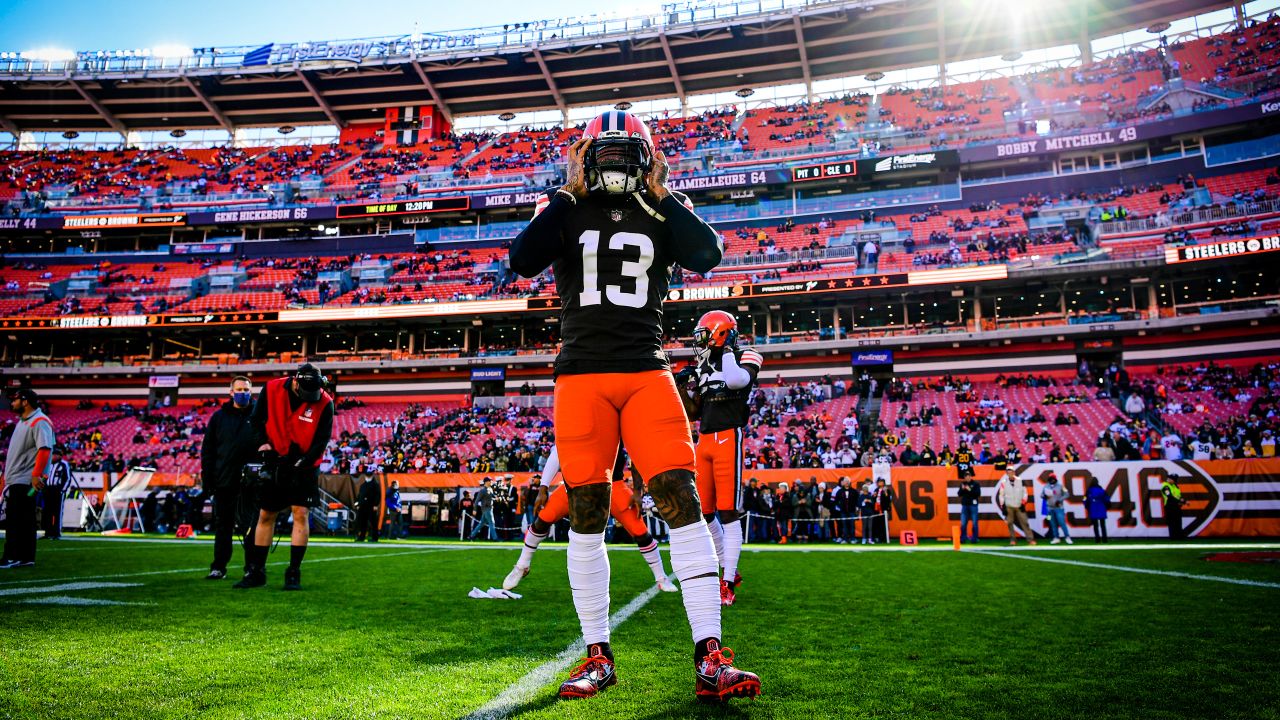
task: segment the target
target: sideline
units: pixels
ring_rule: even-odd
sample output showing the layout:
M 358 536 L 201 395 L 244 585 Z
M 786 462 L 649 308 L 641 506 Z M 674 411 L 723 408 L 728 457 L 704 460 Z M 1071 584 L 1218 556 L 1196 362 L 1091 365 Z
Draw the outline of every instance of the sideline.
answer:
M 1000 551 L 972 551 L 976 555 L 987 555 L 1092 568 L 1200 580 L 1258 587 L 1275 588 L 1280 588 L 1280 583 L 1207 575 L 1124 566 L 1112 565 L 1026 554 L 1018 554 Z
M 584 654 L 586 649 L 584 641 L 579 638 L 553 659 L 539 666 L 509 686 L 499 695 L 471 714 L 465 716 L 464 720 L 494 720 L 507 717 L 532 698 L 539 689 L 553 680 Z M 610 617 L 610 630 L 615 629 L 656 596 L 659 590 L 655 585 L 650 587 Z
M 1034 547 L 1023 544 L 1010 548 L 1005 538 L 997 538 L 978 546 L 962 545 L 961 552 L 1049 552 L 1056 553 L 1141 550 L 1280 550 L 1280 542 L 1272 541 L 1142 542 L 1097 544 L 1080 539 L 1073 545 L 1041 543 Z M 871 545 L 822 543 L 803 544 L 745 543 L 742 548 L 743 552 L 765 552 L 800 553 L 823 552 L 848 553 L 877 552 L 953 552 L 952 544 L 929 538 L 914 546 L 904 546 L 896 543 Z M 349 539 L 311 538 L 309 545 L 315 547 L 349 547 L 371 552 L 392 552 L 413 549 L 472 550 L 493 550 L 518 552 L 522 546 L 518 540 L 503 542 L 411 541 L 387 540 L 377 543 L 355 543 Z M 111 536 L 65 536 L 57 543 L 144 543 L 182 546 L 213 541 L 211 535 L 203 535 L 190 541 L 172 538 Z M 539 549 L 558 551 L 568 550 L 564 540 L 548 540 Z M 612 552 L 631 552 L 635 545 L 611 543 L 606 546 Z M 41 547 L 40 552 L 99 548 Z
M 0 586 L 7 586 L 109 579 L 141 577 L 159 575 L 208 572 L 209 568 L 207 564 L 200 567 L 87 576 L 76 576 L 60 578 L 37 578 L 0 582 Z M 403 555 L 424 554 L 445 550 L 441 548 L 424 548 L 422 549 L 360 555 L 309 559 L 305 561 L 308 566 L 317 563 L 379 558 Z M 267 567 L 276 566 L 287 566 L 289 562 L 285 560 L 276 562 L 267 563 Z M 10 570 L 11 573 L 27 572 L 25 570 Z

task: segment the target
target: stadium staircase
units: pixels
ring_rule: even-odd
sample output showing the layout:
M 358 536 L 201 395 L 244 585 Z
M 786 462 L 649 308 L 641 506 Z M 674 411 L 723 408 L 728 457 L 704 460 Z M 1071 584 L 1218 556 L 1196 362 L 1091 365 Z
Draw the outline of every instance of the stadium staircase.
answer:
M 862 444 L 864 448 L 870 447 L 876 436 L 876 428 L 880 420 L 880 412 L 884 394 L 884 384 L 878 382 L 874 393 L 860 394 L 857 407 L 857 415 L 859 419 L 859 425 Z
M 1200 82 L 1185 82 L 1180 78 L 1173 78 L 1161 90 L 1140 101 L 1138 106 L 1142 111 L 1166 102 L 1174 111 L 1189 110 L 1193 109 L 1197 103 L 1206 99 L 1228 101 L 1243 97 L 1243 93 Z
M 485 143 L 476 147 L 471 153 L 461 158 L 456 163 L 462 167 L 466 167 L 473 160 L 489 149 L 493 147 L 496 142 L 504 136 L 498 135 L 491 138 Z
M 318 189 L 323 188 L 330 178 L 340 177 L 344 171 L 356 165 L 365 160 L 365 152 L 355 153 L 347 160 L 334 166 L 324 175 L 321 183 Z M 383 144 L 371 149 L 373 151 L 381 151 L 387 147 Z

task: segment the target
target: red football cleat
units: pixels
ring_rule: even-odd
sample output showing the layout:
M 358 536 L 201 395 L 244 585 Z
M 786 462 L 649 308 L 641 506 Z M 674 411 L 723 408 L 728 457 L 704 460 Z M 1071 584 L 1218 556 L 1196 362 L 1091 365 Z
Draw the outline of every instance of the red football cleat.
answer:
M 588 648 L 587 657 L 570 673 L 570 677 L 559 688 L 559 697 L 566 699 L 573 699 L 593 697 L 609 686 L 616 684 L 617 680 L 613 662 L 600 651 L 599 646 L 593 645 Z
M 735 587 L 741 584 L 742 580 L 741 572 L 735 571 L 735 577 L 733 581 Z
M 718 643 L 712 641 L 710 651 L 696 669 L 696 696 L 699 701 L 708 702 L 722 702 L 733 697 L 744 697 L 753 698 L 759 695 L 761 691 L 760 681 L 757 675 L 735 668 L 732 663 L 734 656 L 732 649 L 719 647 Z
M 729 606 L 733 605 L 736 599 L 734 588 L 727 582 L 722 580 L 720 584 L 720 591 L 721 601 L 723 606 Z

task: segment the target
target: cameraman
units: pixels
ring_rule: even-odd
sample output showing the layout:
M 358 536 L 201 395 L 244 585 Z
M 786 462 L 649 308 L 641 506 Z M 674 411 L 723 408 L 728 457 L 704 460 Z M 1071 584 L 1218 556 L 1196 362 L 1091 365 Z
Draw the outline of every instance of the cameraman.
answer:
M 266 584 L 265 563 L 277 516 L 284 508 L 291 508 L 293 521 L 289 567 L 285 571 L 284 590 L 300 590 L 300 565 L 304 557 L 309 536 L 309 508 L 318 502 L 318 467 L 332 434 L 334 410 L 331 397 L 325 390 L 325 378 L 315 366 L 306 362 L 291 376 L 270 381 L 265 385 L 251 415 L 265 466 L 274 469 L 274 479 L 265 482 L 259 493 L 259 517 L 244 577 L 235 587 L 240 588 L 259 587 Z
M 237 376 L 232 379 L 229 390 L 230 398 L 210 418 L 201 446 L 201 479 L 203 488 L 213 499 L 214 557 L 207 580 L 220 580 L 226 576 L 227 565 L 233 554 L 232 542 L 234 534 L 239 533 L 243 539 L 246 566 L 250 557 L 250 528 L 255 524 L 253 500 L 242 483 L 243 467 L 255 458 L 259 441 L 252 419 L 254 407 L 252 383 L 248 377 Z

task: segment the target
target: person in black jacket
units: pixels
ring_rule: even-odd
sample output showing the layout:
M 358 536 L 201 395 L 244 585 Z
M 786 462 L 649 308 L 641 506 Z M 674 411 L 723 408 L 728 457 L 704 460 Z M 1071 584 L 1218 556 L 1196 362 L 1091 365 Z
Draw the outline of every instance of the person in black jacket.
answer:
M 246 490 L 241 483 L 244 466 L 253 460 L 257 451 L 257 436 L 251 420 L 254 404 L 252 383 L 247 376 L 235 376 L 230 385 L 230 399 L 211 416 L 203 438 L 201 450 L 201 480 L 204 491 L 213 498 L 214 556 L 207 579 L 220 580 L 226 576 L 227 565 L 233 555 L 232 540 L 237 532 L 246 546 L 249 529 L 255 521 L 252 498 L 246 498 Z
M 381 490 L 373 474 L 366 474 L 365 478 L 358 491 L 356 501 L 356 542 L 364 541 L 367 536 L 370 542 L 378 542 L 379 534 L 377 523 L 381 501 Z
M 970 475 L 962 479 L 959 488 L 958 494 L 961 505 L 961 543 L 979 543 L 978 521 L 981 498 L 981 488 L 973 476 Z

